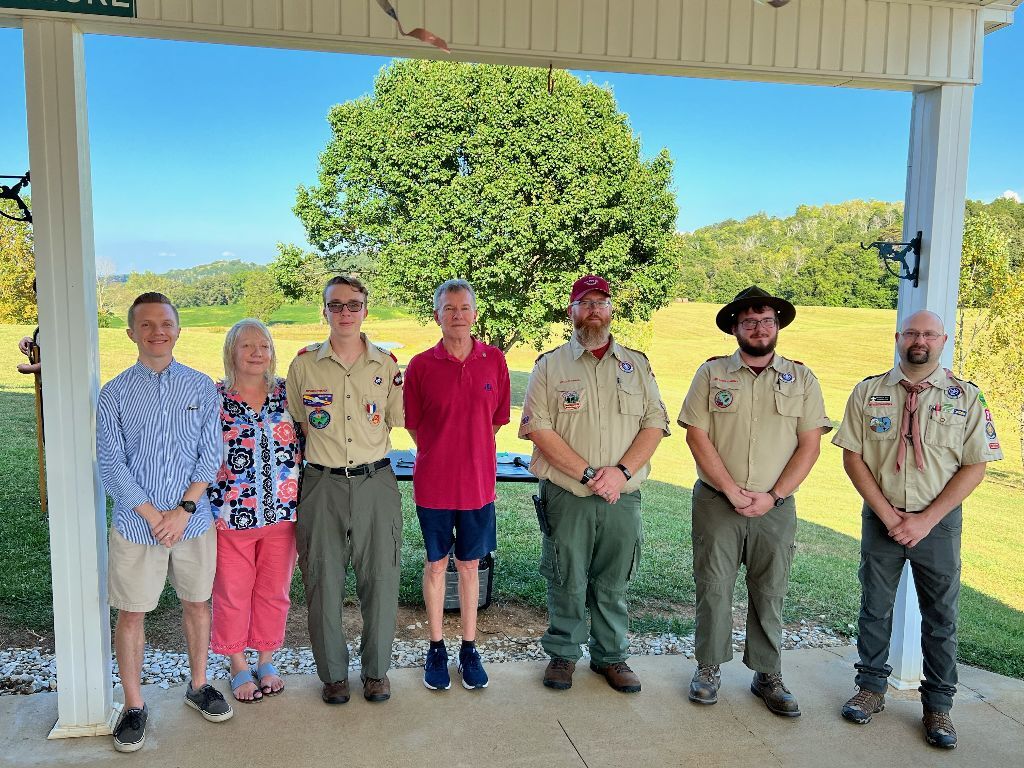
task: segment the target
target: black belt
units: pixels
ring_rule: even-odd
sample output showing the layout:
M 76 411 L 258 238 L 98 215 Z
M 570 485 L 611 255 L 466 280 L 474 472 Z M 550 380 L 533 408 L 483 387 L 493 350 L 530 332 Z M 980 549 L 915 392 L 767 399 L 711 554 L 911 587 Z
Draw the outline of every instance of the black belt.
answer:
M 717 496 L 727 501 L 728 501 L 728 497 L 725 493 L 720 491 L 702 480 L 698 479 L 697 482 L 699 484 L 708 491 Z
M 346 467 L 332 468 L 311 462 L 307 462 L 306 466 L 311 467 L 320 471 L 336 475 L 343 475 L 347 477 L 362 475 L 367 474 L 371 474 L 390 465 L 392 461 L 388 456 L 378 461 L 359 465 L 352 467 Z

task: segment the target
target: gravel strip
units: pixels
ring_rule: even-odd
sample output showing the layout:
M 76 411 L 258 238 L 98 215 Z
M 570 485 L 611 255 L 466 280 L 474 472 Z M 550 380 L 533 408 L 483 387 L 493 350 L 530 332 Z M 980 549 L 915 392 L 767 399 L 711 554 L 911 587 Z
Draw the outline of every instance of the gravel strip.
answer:
M 0 651 L 0 695 L 30 694 L 58 690 L 55 656 L 38 648 L 21 649 L 9 648 Z M 185 683 L 190 679 L 187 654 L 146 647 L 142 675 L 142 684 L 157 684 L 164 689 Z M 478 647 L 484 662 L 497 663 L 548 659 L 537 637 L 513 638 L 488 635 L 478 639 Z M 667 634 L 630 635 L 630 655 L 680 655 L 692 659 L 694 650 L 694 635 L 682 636 Z M 850 639 L 821 626 L 802 621 L 797 628 L 783 630 L 783 649 L 839 647 L 849 644 Z M 282 648 L 275 653 L 274 662 L 282 674 L 315 674 L 315 667 L 310 649 L 306 647 Z M 427 640 L 396 641 L 392 655 L 394 668 L 421 667 L 428 647 Z M 215 679 L 227 679 L 229 675 L 225 658 L 211 652 L 209 656 L 210 676 Z M 733 647 L 735 652 L 742 652 L 745 634 L 742 630 L 733 631 Z M 449 656 L 457 656 L 458 640 L 448 641 Z M 113 660 L 113 684 L 120 684 L 117 662 Z M 353 651 L 350 669 L 359 670 L 358 655 Z

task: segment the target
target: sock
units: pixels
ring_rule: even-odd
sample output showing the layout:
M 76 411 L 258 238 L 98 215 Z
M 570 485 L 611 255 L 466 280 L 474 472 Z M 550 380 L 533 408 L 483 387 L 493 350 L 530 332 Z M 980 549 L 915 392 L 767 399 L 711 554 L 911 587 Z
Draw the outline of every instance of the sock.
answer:
M 460 653 L 461 653 L 469 649 L 475 648 L 475 641 L 471 640 L 467 641 L 468 640 L 463 640 L 460 649 Z
M 443 639 L 438 641 L 430 641 L 430 649 L 433 650 L 439 650 L 437 649 L 445 650 L 445 645 Z

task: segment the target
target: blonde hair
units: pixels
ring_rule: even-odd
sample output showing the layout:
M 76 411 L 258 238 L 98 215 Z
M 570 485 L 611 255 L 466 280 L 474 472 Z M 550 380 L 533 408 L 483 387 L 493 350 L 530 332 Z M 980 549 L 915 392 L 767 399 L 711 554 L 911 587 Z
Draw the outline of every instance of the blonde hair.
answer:
M 273 390 L 276 380 L 275 375 L 277 359 L 273 339 L 266 325 L 256 318 L 246 318 L 237 322 L 226 334 L 223 350 L 224 377 L 223 382 L 226 388 L 233 388 L 235 374 L 233 357 L 236 345 L 241 334 L 248 329 L 254 329 L 262 333 L 269 343 L 270 351 L 270 364 L 264 376 L 268 394 Z

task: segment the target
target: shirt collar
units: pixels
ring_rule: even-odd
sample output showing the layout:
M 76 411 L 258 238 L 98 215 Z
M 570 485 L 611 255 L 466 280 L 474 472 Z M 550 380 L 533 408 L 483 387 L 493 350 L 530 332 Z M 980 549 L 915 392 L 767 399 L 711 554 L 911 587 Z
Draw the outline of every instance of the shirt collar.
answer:
M 484 355 L 483 344 L 475 336 L 471 339 L 473 343 L 470 353 L 464 362 L 480 357 Z M 448 352 L 444 346 L 443 337 L 432 349 L 434 357 L 439 360 L 454 359 Z
M 365 350 L 364 354 L 368 362 L 375 362 L 379 364 L 384 362 L 385 358 L 390 357 L 389 353 L 384 352 L 374 344 L 370 342 L 365 333 L 360 333 L 360 339 L 363 341 Z M 329 337 L 326 341 L 321 344 L 316 357 L 317 363 L 325 358 L 334 356 Z M 356 362 L 361 359 L 357 358 Z
M 947 379 L 947 373 L 943 367 L 939 365 L 922 381 L 926 381 L 935 387 L 943 387 Z M 886 376 L 885 383 L 891 386 L 899 386 L 900 382 L 908 378 L 900 365 L 896 365 Z
M 574 331 L 568 341 L 574 360 L 577 360 L 587 351 L 579 341 Z M 610 336 L 610 343 L 607 351 L 614 357 L 619 360 L 623 359 L 623 348 L 615 341 L 614 337 Z
M 158 373 L 154 371 L 139 360 L 136 363 L 132 368 L 138 376 L 145 379 L 153 378 L 165 375 L 170 378 L 174 378 L 180 365 L 173 357 L 171 363 L 162 371 Z

